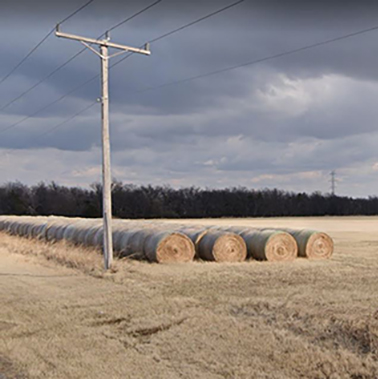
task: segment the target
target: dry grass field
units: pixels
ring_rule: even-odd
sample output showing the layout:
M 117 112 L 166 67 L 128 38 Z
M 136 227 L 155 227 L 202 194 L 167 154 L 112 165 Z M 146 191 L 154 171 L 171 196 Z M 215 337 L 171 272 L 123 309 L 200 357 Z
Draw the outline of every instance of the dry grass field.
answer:
M 52 245 L 0 234 L 0 378 L 89 378 L 157 378 L 229 379 L 256 378 L 276 379 L 311 378 L 378 378 L 378 218 L 322 218 L 215 220 L 193 220 L 181 222 L 303 228 L 315 228 L 329 233 L 335 241 L 335 253 L 330 261 L 310 261 L 301 259 L 288 263 L 251 262 L 228 264 L 198 262 L 178 265 L 161 265 L 125 260 L 116 262 L 113 272 L 104 274 L 102 270 L 102 260 L 98 252 L 61 244 Z

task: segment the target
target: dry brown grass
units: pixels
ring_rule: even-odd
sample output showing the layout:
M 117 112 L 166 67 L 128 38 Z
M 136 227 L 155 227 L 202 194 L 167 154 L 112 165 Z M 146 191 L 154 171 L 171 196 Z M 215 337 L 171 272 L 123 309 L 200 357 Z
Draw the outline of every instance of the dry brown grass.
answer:
M 202 378 L 210 379 L 231 378 L 332 378 L 378 378 L 378 237 L 375 233 L 378 218 L 286 220 L 286 227 L 308 227 L 327 231 L 335 239 L 335 254 L 330 261 L 310 261 L 303 259 L 288 263 L 255 262 L 230 264 L 200 263 L 161 265 L 127 261 L 117 262 L 115 273 L 102 275 L 102 259 L 98 252 L 60 244 L 53 245 L 0 235 L 0 355 L 31 378 Z M 266 227 L 285 220 L 242 220 L 246 224 Z M 218 223 L 230 223 L 228 219 Z
M 1 247 L 5 248 L 6 250 L 32 258 L 37 258 L 37 262 L 45 265 L 50 262 L 50 267 L 54 267 L 58 264 L 70 268 L 82 271 L 84 273 L 102 277 L 103 273 L 103 260 L 101 255 L 101 251 L 94 248 L 89 248 L 82 246 L 76 246 L 65 241 L 61 241 L 54 243 L 42 241 L 26 238 L 7 235 L 3 232 L 0 232 Z

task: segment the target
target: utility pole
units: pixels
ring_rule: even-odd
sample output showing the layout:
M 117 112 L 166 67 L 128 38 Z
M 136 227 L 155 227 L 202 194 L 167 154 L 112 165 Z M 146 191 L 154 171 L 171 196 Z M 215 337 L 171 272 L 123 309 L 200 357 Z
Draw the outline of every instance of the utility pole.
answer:
M 55 36 L 59 37 L 79 41 L 85 46 L 101 58 L 102 95 L 101 99 L 102 109 L 102 179 L 103 201 L 103 250 L 105 269 L 107 270 L 111 267 L 113 259 L 112 224 L 111 180 L 110 152 L 109 129 L 109 84 L 108 80 L 109 68 L 109 59 L 124 53 L 129 52 L 150 55 L 149 44 L 146 44 L 143 49 L 131 47 L 110 42 L 109 33 L 106 33 L 105 39 L 94 39 L 61 32 L 59 24 L 57 24 Z M 113 48 L 121 51 L 109 56 L 109 48 Z M 99 52 L 90 45 L 96 45 L 101 47 Z
M 332 196 L 335 196 L 336 182 L 336 172 L 334 170 L 330 173 L 331 177 L 331 192 Z

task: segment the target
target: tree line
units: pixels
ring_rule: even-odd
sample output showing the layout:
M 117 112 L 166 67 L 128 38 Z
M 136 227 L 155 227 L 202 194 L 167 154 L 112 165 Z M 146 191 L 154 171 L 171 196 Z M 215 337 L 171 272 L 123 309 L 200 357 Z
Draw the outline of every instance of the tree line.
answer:
M 195 187 L 176 189 L 166 186 L 139 186 L 114 182 L 112 187 L 113 215 L 118 218 L 200 218 L 227 217 L 262 217 L 285 216 L 315 216 L 378 215 L 378 197 L 358 198 L 336 196 L 317 192 L 310 194 L 289 192 L 276 189 L 253 190 L 242 187 L 219 189 L 204 189 Z M 94 218 L 102 216 L 102 189 L 100 184 L 95 183 L 88 189 L 83 188 L 62 186 L 55 183 L 42 183 L 32 186 L 27 186 L 18 182 L 0 185 L 0 214 L 25 215 L 51 215 Z

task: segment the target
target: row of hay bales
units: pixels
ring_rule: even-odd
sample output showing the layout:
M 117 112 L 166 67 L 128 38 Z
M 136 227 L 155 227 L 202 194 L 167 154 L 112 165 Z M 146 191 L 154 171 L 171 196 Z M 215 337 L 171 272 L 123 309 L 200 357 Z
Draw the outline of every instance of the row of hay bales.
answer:
M 325 259 L 331 257 L 333 250 L 333 241 L 327 234 L 311 230 L 271 229 L 259 229 L 247 227 L 234 227 L 188 225 L 158 221 L 140 220 L 136 221 L 122 220 L 113 220 L 113 243 L 116 256 L 123 257 L 133 257 L 154 262 L 190 262 L 196 257 L 207 261 L 228 262 L 242 262 L 248 258 L 263 261 L 291 261 L 298 257 L 304 257 L 312 259 Z M 32 217 L 2 216 L 0 220 L 0 230 L 16 235 L 52 241 L 64 240 L 76 244 L 101 247 L 103 239 L 103 228 L 102 219 L 90 219 L 55 217 Z

